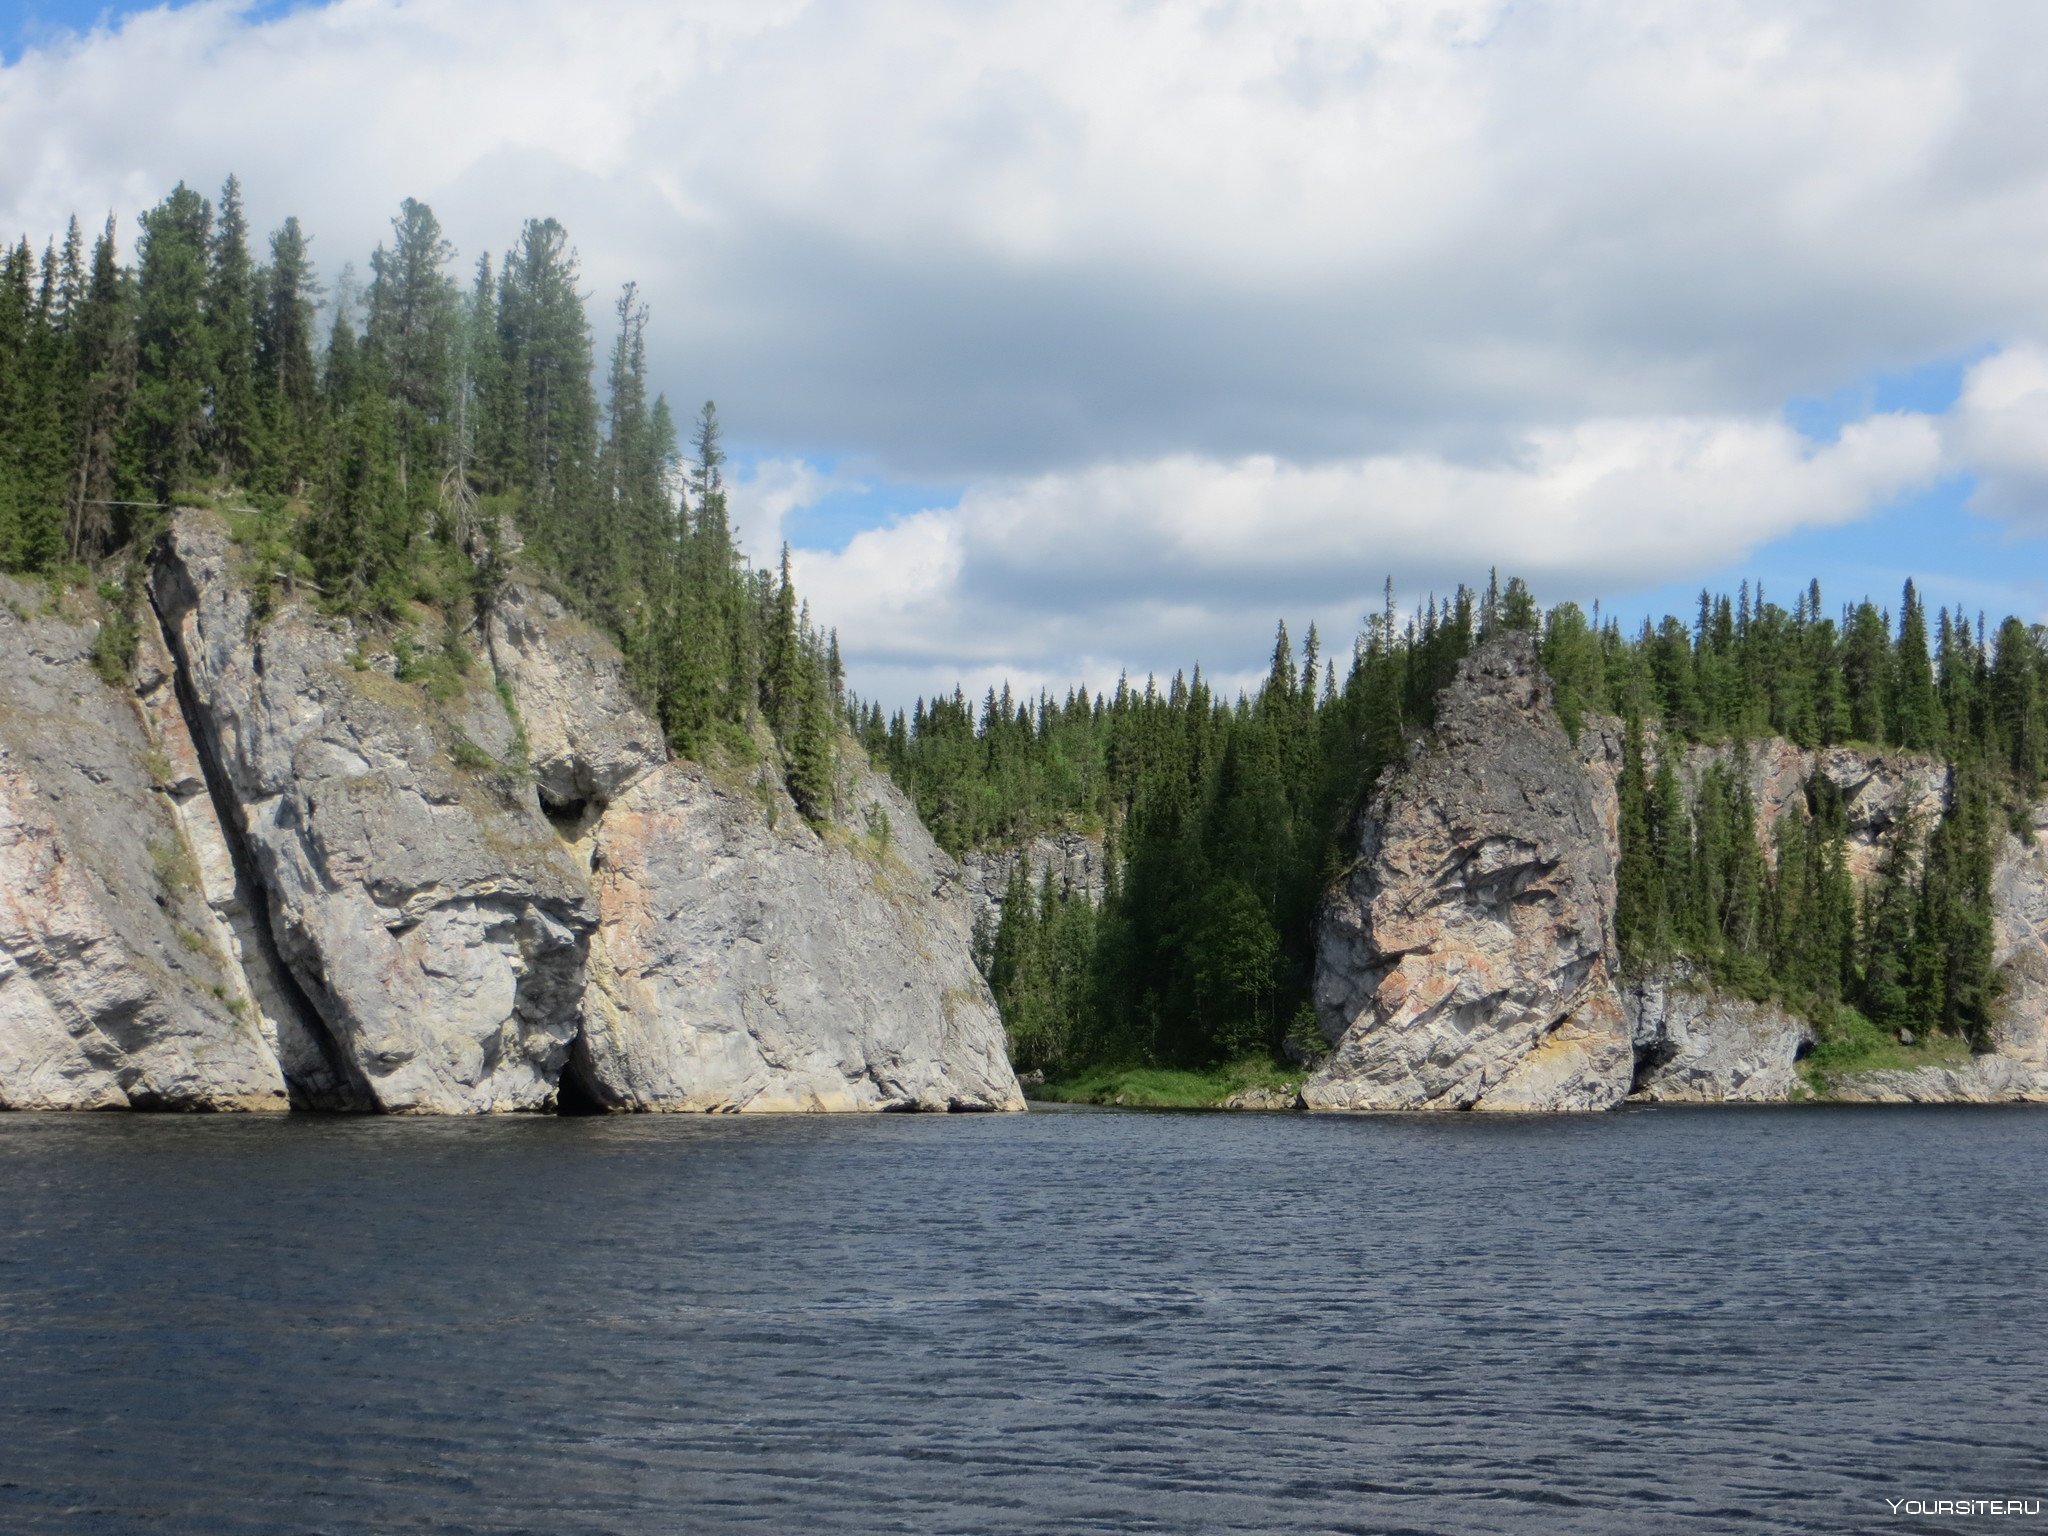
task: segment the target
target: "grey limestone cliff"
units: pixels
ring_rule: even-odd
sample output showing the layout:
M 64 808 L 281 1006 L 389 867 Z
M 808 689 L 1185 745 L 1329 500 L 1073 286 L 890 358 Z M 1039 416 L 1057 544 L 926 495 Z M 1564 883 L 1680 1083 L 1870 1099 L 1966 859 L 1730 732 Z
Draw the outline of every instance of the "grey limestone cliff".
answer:
M 971 850 L 962 856 L 960 863 L 975 922 L 992 934 L 1001 914 L 1011 875 L 1020 862 L 1027 865 L 1034 890 L 1050 874 L 1055 892 L 1064 899 L 1081 899 L 1098 908 L 1105 897 L 1107 875 L 1104 840 L 1098 835 L 1072 830 L 1040 834 L 1017 846 L 990 850 Z
M 2025 835 L 2008 834 L 1998 851 L 1993 878 L 1994 963 L 1999 967 L 2003 990 L 1995 1006 L 1992 1043 L 1999 1054 L 2024 1063 L 2048 1078 L 2048 799 L 2034 806 Z
M 1380 783 L 1363 818 L 1357 857 L 1328 895 L 1319 918 L 1315 994 L 1319 1020 L 1333 1051 L 1303 1089 L 1303 1103 L 1315 1109 L 1603 1109 L 1621 1100 L 1631 1088 L 1633 1057 L 1629 1028 L 1612 980 L 1614 876 L 1612 817 L 1559 721 L 1530 636 L 1508 635 L 1470 656 L 1439 700 L 1436 726 Z
M 992 999 L 971 958 L 971 917 L 960 868 L 934 845 L 909 803 L 846 742 L 839 794 L 845 822 L 815 829 L 802 818 L 772 772 L 714 774 L 696 763 L 664 760 L 660 729 L 624 686 L 616 650 L 543 593 L 515 584 L 492 609 L 490 648 L 532 748 L 538 793 L 575 841 L 597 908 L 583 1026 L 570 1067 L 574 1089 L 594 1108 L 640 1111 L 1011 1109 L 1024 1106 Z
M 605 1107 L 654 1110 L 1022 1109 L 995 1005 L 971 959 L 968 912 L 953 890 L 959 876 L 893 787 L 856 760 L 846 771 L 845 797 L 858 808 L 854 827 L 811 828 L 777 785 L 720 783 L 694 764 L 672 763 L 635 785 L 608 808 L 594 835 L 593 873 L 601 919 L 589 1021 L 581 1048 L 585 1082 Z
M 626 687 L 622 660 L 611 642 L 542 588 L 514 581 L 493 597 L 486 620 L 489 662 L 515 703 L 538 796 L 550 815 L 572 822 L 598 812 L 629 785 L 666 760 L 665 742 L 659 726 Z
M 158 549 L 152 593 L 173 653 L 189 684 L 200 750 L 211 756 L 234 824 L 262 884 L 271 936 L 353 1083 L 384 1112 L 463 1113 L 549 1108 L 580 1019 L 584 955 L 595 916 L 580 870 L 518 779 L 470 766 L 510 747 L 516 732 L 488 679 L 475 675 L 441 708 L 367 661 L 352 626 L 293 603 L 262 617 L 233 569 L 234 550 L 219 520 L 198 513 L 180 515 Z
M 0 1108 L 283 1110 L 287 1087 L 229 939 L 207 896 L 208 825 L 202 789 L 152 736 L 149 720 L 131 695 L 102 681 L 92 669 L 97 619 L 60 611 L 46 590 L 0 578 Z
M 1509 635 L 1473 655 L 1440 700 L 1437 730 L 1379 785 L 1362 819 L 1358 858 L 1326 898 L 1318 935 L 1317 1008 L 1335 1050 L 1302 1096 L 1314 1108 L 1597 1108 L 1629 1096 L 1645 1102 L 1777 1102 L 1801 1095 L 1798 1062 L 1819 1043 L 1815 1026 L 1780 1007 L 1721 992 L 1682 963 L 1629 979 L 1614 1008 L 1607 978 L 1620 970 L 1612 934 L 1623 732 L 1618 721 L 1590 714 L 1567 747 L 1528 641 Z M 1993 920 L 2002 987 L 1990 1050 L 1957 1063 L 1828 1076 L 1829 1095 L 1855 1101 L 1993 1101 L 2048 1098 L 2048 804 L 2025 836 L 2007 836 L 1996 859 Z M 1769 738 L 1745 746 L 1695 745 L 1681 749 L 1681 781 L 1694 791 L 1714 765 L 1744 774 L 1766 850 L 1782 817 L 1809 815 L 1813 783 L 1826 780 L 1840 796 L 1851 879 L 1871 883 L 1890 842 L 1909 821 L 1925 830 L 1943 814 L 1952 787 L 1949 766 L 1934 756 L 1842 746 L 1813 750 Z
M 1770 858 L 1775 858 L 1774 832 L 1784 815 L 1808 816 L 1810 787 L 1815 778 L 1828 780 L 1840 796 L 1849 873 L 1861 884 L 1875 878 L 1888 839 L 1910 816 L 1924 833 L 1943 815 L 1951 788 L 1951 770 L 1944 760 L 1925 754 L 1840 745 L 1817 749 L 1802 748 L 1782 738 L 1770 737 L 1737 748 L 1725 743 L 1691 745 L 1682 754 L 1681 777 L 1695 791 L 1706 769 L 1714 764 L 1744 772 L 1756 813 L 1756 833 Z
M 1637 1071 L 1631 1097 L 1646 1102 L 1778 1102 L 1793 1097 L 1798 1084 L 1797 1063 L 1819 1042 L 1813 1024 L 1775 1005 L 1721 993 L 1682 963 L 1627 981 L 1622 990 L 1624 1011 L 1629 1020 Z
M 809 824 L 783 791 L 771 739 L 754 740 L 755 767 L 717 770 L 673 759 L 610 641 L 537 582 L 515 577 L 483 602 L 472 640 L 452 628 L 428 671 L 389 627 L 353 623 L 247 572 L 224 519 L 181 511 L 157 546 L 129 687 L 96 676 L 93 600 L 73 595 L 67 615 L 42 588 L 0 584 L 0 590 L 0 1107 L 339 1108 L 401 1113 L 482 1113 L 559 1108 L 638 1110 L 1016 1109 L 1024 1106 L 991 997 L 972 961 L 970 883 L 924 832 L 911 806 L 845 741 L 836 820 Z

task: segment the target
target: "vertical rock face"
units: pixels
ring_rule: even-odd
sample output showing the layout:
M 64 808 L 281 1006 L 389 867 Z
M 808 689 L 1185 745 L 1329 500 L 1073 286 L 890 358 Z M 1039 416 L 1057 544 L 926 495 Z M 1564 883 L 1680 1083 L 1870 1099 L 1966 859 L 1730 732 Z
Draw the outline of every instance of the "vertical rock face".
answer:
M 1775 858 L 1774 830 L 1785 814 L 1806 815 L 1810 782 L 1817 777 L 1829 780 L 1840 793 L 1845 827 L 1846 859 L 1850 875 L 1861 884 L 1875 878 L 1888 839 L 1909 815 L 1925 837 L 1947 808 L 1952 772 L 1944 760 L 1925 754 L 1839 746 L 1813 750 L 1773 736 L 1748 744 L 1742 761 L 1756 814 L 1756 832 L 1770 858 Z M 1733 766 L 1736 754 L 1731 745 L 1721 743 L 1690 746 L 1685 752 L 1681 777 L 1695 790 L 1708 766 Z
M 716 783 L 697 766 L 675 761 L 639 781 L 606 810 L 591 847 L 601 928 L 579 1074 L 604 1107 L 639 1110 L 1022 1109 L 999 1015 L 970 957 L 968 910 L 957 894 L 958 869 L 933 843 L 895 788 L 856 762 L 841 787 L 858 829 L 812 830 L 781 791 Z
M 666 761 L 660 728 L 627 694 L 616 649 L 543 594 L 512 587 L 491 618 L 491 651 L 531 746 L 539 794 L 556 814 L 571 818 L 597 907 L 584 1026 L 570 1069 L 578 1090 L 602 1108 L 631 1111 L 954 1109 L 1022 1108 L 999 1016 L 971 957 L 971 920 L 959 867 L 936 847 L 902 794 L 853 755 L 839 790 L 853 826 L 812 830 L 770 774 L 747 783 L 720 783 L 696 764 Z
M 211 755 L 266 897 L 275 946 L 314 1007 L 348 1075 L 383 1111 L 460 1113 L 549 1108 L 580 1021 L 584 953 L 594 917 L 581 874 L 524 786 L 459 765 L 516 736 L 490 684 L 477 676 L 440 712 L 425 709 L 420 692 L 360 663 L 351 629 L 293 606 L 260 620 L 231 568 L 233 554 L 222 526 L 208 515 L 181 515 L 160 546 L 152 587 L 157 608 L 195 701 L 200 749 Z
M 1999 967 L 2004 989 L 1995 1006 L 1993 1033 L 1994 1050 L 2039 1072 L 2048 1087 L 2048 800 L 2034 807 L 2028 836 L 2007 835 L 1998 853 L 1993 880 L 1994 960 Z
M 278 954 L 267 926 L 265 903 L 252 871 L 235 855 L 177 688 L 176 668 L 153 614 L 142 623 L 134 663 L 136 696 L 164 781 L 159 787 L 181 829 L 210 918 L 208 933 L 216 950 L 231 961 L 225 981 L 232 1004 L 258 1023 L 296 1103 L 309 1107 L 344 1109 L 371 1107 L 355 1080 L 326 1044 L 325 1033 Z
M 1022 846 L 994 851 L 970 851 L 959 860 L 976 922 L 986 925 L 991 932 L 1000 916 L 1011 875 L 1018 862 L 1027 860 L 1034 888 L 1050 872 L 1055 891 L 1064 898 L 1080 898 L 1099 908 L 1104 898 L 1106 886 L 1105 850 L 1101 838 L 1078 832 L 1038 835 Z
M 286 1109 L 286 1088 L 235 957 L 205 897 L 203 805 L 186 824 L 178 799 L 189 781 L 153 741 L 133 700 L 101 681 L 91 668 L 95 626 L 46 612 L 44 592 L 0 577 L 0 1108 Z
M 605 806 L 632 782 L 665 760 L 665 743 L 659 726 L 627 693 L 621 660 L 609 640 L 569 613 L 557 599 L 537 588 L 513 583 L 493 601 L 486 626 L 492 666 L 515 698 L 538 794 L 553 815 L 575 817 Z
M 1379 786 L 1364 818 L 1357 860 L 1328 895 L 1319 921 L 1316 1004 L 1333 1053 L 1302 1090 L 1305 1104 L 1320 1109 L 1601 1109 L 1627 1094 L 1634 1064 L 1629 1029 L 1610 975 L 1614 911 L 1613 813 L 1559 722 L 1531 637 L 1508 634 L 1475 652 L 1439 699 L 1436 729 Z
M 633 699 L 617 649 L 538 587 L 513 583 L 484 618 L 482 653 L 404 681 L 375 634 L 291 600 L 256 610 L 225 526 L 209 514 L 181 513 L 158 547 L 132 691 L 95 676 L 93 623 L 50 615 L 42 589 L 0 587 L 0 1107 L 352 1108 L 404 1113 L 486 1113 L 582 1105 L 625 1110 L 1021 1109 L 1000 1020 L 971 958 L 971 909 L 960 869 L 929 840 L 912 809 L 852 748 L 838 791 L 852 825 L 809 826 L 768 769 L 731 785 L 667 756 L 661 729 Z
M 1778 1102 L 1790 1098 L 1797 1083 L 1796 1063 L 1819 1042 L 1813 1024 L 1771 1004 L 1720 994 L 1682 965 L 1672 965 L 1623 986 L 1623 1006 L 1630 1023 L 1637 1065 L 1632 1097 L 1649 1102 Z

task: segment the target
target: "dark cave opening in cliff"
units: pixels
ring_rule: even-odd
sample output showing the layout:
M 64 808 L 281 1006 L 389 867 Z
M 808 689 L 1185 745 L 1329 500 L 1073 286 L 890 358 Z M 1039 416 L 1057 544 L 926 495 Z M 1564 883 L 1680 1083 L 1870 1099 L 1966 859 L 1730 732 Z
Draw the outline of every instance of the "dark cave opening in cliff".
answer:
M 1630 1090 L 1631 1094 L 1640 1091 L 1651 1077 L 1677 1056 L 1677 1048 L 1675 1044 L 1667 1040 L 1661 1040 L 1636 1050 Z
M 555 1110 L 558 1115 L 566 1117 L 596 1116 L 606 1113 L 606 1107 L 589 1082 L 583 1064 L 579 1062 L 577 1054 L 574 1050 L 564 1064 L 557 1086 Z

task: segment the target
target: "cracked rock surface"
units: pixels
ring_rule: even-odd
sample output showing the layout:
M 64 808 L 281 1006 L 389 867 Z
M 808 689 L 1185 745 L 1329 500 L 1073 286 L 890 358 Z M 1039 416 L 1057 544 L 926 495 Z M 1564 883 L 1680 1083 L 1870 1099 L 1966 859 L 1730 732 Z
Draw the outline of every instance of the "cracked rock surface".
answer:
M 1594 1110 L 1615 1104 L 1629 1092 L 1633 1065 L 1630 1031 L 1610 974 L 1614 913 L 1613 815 L 1557 716 L 1532 637 L 1509 633 L 1471 655 L 1438 700 L 1436 726 L 1378 786 L 1364 815 L 1355 859 L 1327 896 L 1319 918 L 1315 994 L 1319 1023 L 1334 1049 L 1303 1089 L 1303 1103 L 1314 1109 Z
M 633 786 L 607 809 L 593 836 L 593 875 L 600 920 L 587 1027 L 579 1060 L 593 1094 L 606 1107 L 648 1110 L 1022 1109 L 1022 1093 L 1008 1061 L 1002 1024 L 970 954 L 971 917 L 958 869 L 932 842 L 897 789 L 849 753 L 841 790 L 851 826 L 813 830 L 779 788 L 717 782 L 696 765 L 674 761 Z
M 200 789 L 153 740 L 146 717 L 128 691 L 104 683 L 93 669 L 95 619 L 54 611 L 46 589 L 0 577 L 0 1108 L 137 1108 L 271 1111 L 287 1108 L 286 1084 L 207 899 L 199 853 L 188 838 L 181 802 Z
M 197 705 L 196 735 L 232 797 L 237 827 L 265 891 L 271 936 L 352 1077 L 386 1113 L 472 1113 L 550 1108 L 580 1020 L 584 956 L 595 915 L 580 871 L 531 796 L 514 778 L 458 765 L 486 751 L 475 738 L 509 743 L 515 732 L 489 680 L 472 669 L 461 695 L 441 711 L 427 708 L 422 692 L 362 663 L 357 638 L 346 621 L 325 619 L 294 603 L 260 618 L 231 567 L 235 554 L 219 519 L 193 512 L 178 517 L 158 550 L 152 597 Z

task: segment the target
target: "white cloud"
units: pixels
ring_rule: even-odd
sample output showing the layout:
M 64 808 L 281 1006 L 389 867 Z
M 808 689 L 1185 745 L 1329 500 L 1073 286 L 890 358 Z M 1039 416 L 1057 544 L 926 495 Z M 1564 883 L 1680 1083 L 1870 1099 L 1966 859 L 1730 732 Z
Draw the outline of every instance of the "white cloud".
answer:
M 2018 344 L 1993 354 L 1970 367 L 1948 431 L 1949 451 L 1955 466 L 1978 475 L 1972 506 L 2034 532 L 2048 531 L 2048 351 L 2035 344 Z
M 344 0 L 255 26 L 216 1 L 151 13 L 0 70 L 0 228 L 57 229 L 71 210 L 133 212 L 182 175 L 206 187 L 239 170 L 261 220 L 303 214 L 328 272 L 367 250 L 402 194 L 430 199 L 468 256 L 507 244 L 525 214 L 558 213 L 580 240 L 593 289 L 636 275 L 655 306 L 658 370 L 679 399 L 718 395 L 736 435 L 776 451 L 867 454 L 891 473 L 952 479 L 1181 454 L 1322 461 L 1388 451 L 1498 449 L 1531 427 L 1628 414 L 1758 414 L 1863 375 L 2048 327 L 2035 253 L 2048 246 L 2048 104 L 2030 70 L 2048 42 L 2048 10 L 2028 0 L 1934 8 L 1844 0 L 1275 0 L 1231 6 L 1106 6 L 1086 0 L 696 0 L 614 0 L 600 16 L 563 0 Z
M 2048 8 L 2027 0 L 1933 7 L 1867 0 L 1261 0 L 1229 5 L 1103 5 L 1091 0 L 614 0 L 598 14 L 563 0 L 343 0 L 254 26 L 230 0 L 205 0 L 28 54 L 0 75 L 0 229 L 57 230 L 69 212 L 133 214 L 181 176 L 207 188 L 239 171 L 260 225 L 300 213 L 329 277 L 376 242 L 401 195 L 430 200 L 468 259 L 508 244 L 525 215 L 555 213 L 573 230 L 594 294 L 634 276 L 653 307 L 656 380 L 684 405 L 715 395 L 733 440 L 761 458 L 732 499 L 749 550 L 769 560 L 793 511 L 847 485 L 815 465 L 859 462 L 863 479 L 966 484 L 965 497 L 799 561 L 819 614 L 843 626 L 863 687 L 911 692 L 953 675 L 1061 679 L 1202 656 L 1236 658 L 1276 612 L 1317 613 L 1346 634 L 1385 570 L 1416 591 L 1512 565 L 1560 597 L 1684 576 L 1797 528 L 1845 523 L 1945 467 L 1982 472 L 1977 506 L 2026 528 L 2043 526 L 2048 360 L 2014 338 L 2048 335 L 2048 103 L 2034 63 L 2048 51 Z M 1817 447 L 1779 423 L 1783 403 L 1990 345 L 1951 420 L 1879 415 Z
M 740 547 L 756 564 L 773 565 L 785 540 L 784 523 L 791 512 L 813 506 L 833 491 L 856 487 L 856 483 L 821 469 L 801 459 L 769 458 L 754 462 L 727 486 L 727 502 L 732 532 Z
M 1943 469 L 1941 429 L 1928 415 L 1873 415 L 1819 445 L 1776 420 L 1719 418 L 1609 419 L 1527 433 L 1506 457 L 1477 465 L 1424 455 L 1384 455 L 1302 468 L 1265 456 L 1222 462 L 1185 456 L 1101 466 L 971 489 L 953 509 L 929 510 L 857 536 L 841 553 L 804 552 L 798 574 L 820 617 L 861 640 L 862 685 L 891 697 L 943 685 L 956 671 L 978 683 L 1004 674 L 1037 682 L 1107 681 L 1119 665 L 1164 671 L 1193 657 L 1240 659 L 1276 613 L 1317 619 L 1342 648 L 1390 574 L 1410 597 L 1478 577 L 1491 563 L 1529 578 L 1551 599 L 1644 587 L 1738 559 L 1775 534 L 1846 522 L 1932 481 Z

